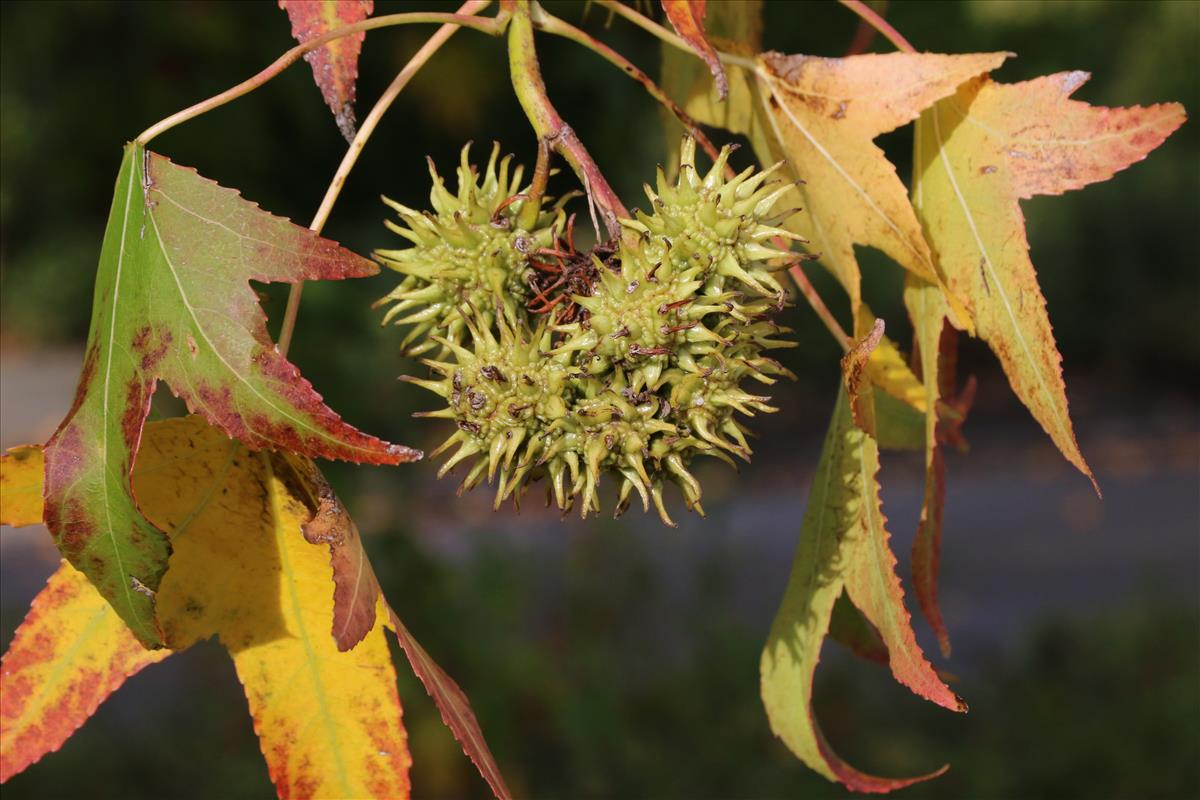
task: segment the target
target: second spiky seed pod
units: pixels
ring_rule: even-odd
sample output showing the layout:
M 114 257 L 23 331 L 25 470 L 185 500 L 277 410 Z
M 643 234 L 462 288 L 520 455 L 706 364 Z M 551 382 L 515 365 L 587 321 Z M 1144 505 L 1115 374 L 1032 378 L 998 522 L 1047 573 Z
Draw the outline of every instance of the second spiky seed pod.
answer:
M 390 304 L 383 323 L 412 326 L 401 347 L 407 355 L 419 355 L 440 347 L 429 335 L 440 328 L 443 339 L 460 344 L 468 330 L 460 309 L 469 307 L 477 310 L 489 326 L 495 318 L 497 297 L 507 313 L 520 319 L 529 296 L 526 274 L 528 255 L 553 243 L 564 230 L 565 218 L 561 205 L 540 209 L 533 227 L 526 229 L 519 224 L 521 210 L 529 200 L 521 188 L 523 168 L 511 166 L 511 155 L 500 159 L 497 143 L 482 174 L 469 163 L 469 145 L 463 148 L 457 172 L 457 193 L 450 192 L 432 163 L 428 164 L 433 183 L 430 197 L 432 212 L 420 212 L 384 197 L 384 202 L 398 213 L 403 224 L 387 221 L 387 227 L 410 242 L 412 247 L 396 250 L 379 250 L 374 254 L 381 263 L 405 276 L 399 285 L 375 305 Z

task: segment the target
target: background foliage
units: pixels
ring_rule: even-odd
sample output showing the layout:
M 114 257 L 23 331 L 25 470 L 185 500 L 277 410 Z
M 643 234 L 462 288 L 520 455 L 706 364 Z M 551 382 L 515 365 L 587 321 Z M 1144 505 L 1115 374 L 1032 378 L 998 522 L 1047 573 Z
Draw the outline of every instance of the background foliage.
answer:
M 732 475 L 712 475 L 716 503 L 705 529 L 686 525 L 678 534 L 639 518 L 560 528 L 550 515 L 485 512 L 486 501 L 461 502 L 448 510 L 452 486 L 432 484 L 432 468 L 328 470 L 365 532 L 381 580 L 426 646 L 467 687 L 496 754 L 519 795 L 601 797 L 840 795 L 770 740 L 754 681 L 759 648 L 785 574 L 761 564 L 761 540 L 778 540 L 788 553 L 799 523 L 796 501 L 751 515 L 742 497 L 748 483 L 781 495 L 803 495 L 831 397 L 837 350 L 817 321 L 803 309 L 791 314 L 799 339 L 810 343 L 789 359 L 801 378 L 774 398 L 792 412 L 760 420 L 763 435 L 755 462 L 735 484 Z M 960 469 L 951 468 L 951 519 L 957 502 L 961 521 L 986 514 L 986 503 L 1011 502 L 1042 476 L 1069 488 L 1026 518 L 1042 545 L 1012 562 L 1029 562 L 1024 574 L 993 575 L 1010 595 L 1052 593 L 1068 621 L 1005 632 L 1003 615 L 984 615 L 977 645 L 961 644 L 972 715 L 956 720 L 905 697 L 872 670 L 835 655 L 819 674 L 818 711 L 830 737 L 851 761 L 880 772 L 951 760 L 956 767 L 944 780 L 908 791 L 911 796 L 1185 796 L 1200 788 L 1200 637 L 1195 599 L 1198 564 L 1180 564 L 1167 582 L 1150 573 L 1115 599 L 1065 566 L 1090 546 L 1064 530 L 1093 512 L 1081 479 L 1049 467 L 983 477 L 1002 466 L 1002 458 L 965 468 L 964 483 L 982 482 L 977 493 L 954 499 Z M 0 314 L 5 355 L 79 344 L 85 334 L 99 240 L 123 141 L 147 124 L 259 69 L 291 43 L 274 3 L 9 3 L 0 6 Z M 1200 520 L 1195 491 L 1200 336 L 1193 329 L 1200 291 L 1199 130 L 1188 124 L 1145 162 L 1114 180 L 1056 202 L 1045 198 L 1024 203 L 1038 272 L 1064 359 L 1081 443 L 1110 489 L 1108 526 L 1147 543 Z M 137 678 L 57 756 L 6 786 L 11 797 L 175 794 L 184 785 L 197 796 L 255 796 L 267 787 L 232 674 L 214 647 Z M 1200 4 L 986 2 L 947 5 L 912 2 L 892 5 L 889 20 L 922 50 L 1019 52 L 996 77 L 1016 81 L 1064 69 L 1088 69 L 1095 75 L 1078 97 L 1101 106 L 1176 100 L 1200 108 Z M 460 32 L 400 98 L 353 174 L 325 233 L 361 253 L 393 241 L 381 225 L 380 192 L 421 207 L 428 184 L 423 156 L 455 162 L 466 139 L 494 140 L 532 162 L 532 139 L 501 68 L 504 42 Z M 235 185 L 267 210 L 305 222 L 313 211 L 344 146 L 302 65 L 254 96 L 165 135 L 157 147 L 225 185 Z M 292 354 L 333 406 L 359 427 L 420 447 L 436 433 L 409 421 L 423 398 L 398 389 L 393 376 L 411 369 L 395 356 L 396 332 L 379 328 L 367 304 L 391 288 L 393 278 L 309 286 Z M 658 111 L 634 84 L 568 41 L 539 42 L 551 95 L 630 205 L 665 152 Z M 402 684 L 415 764 L 416 796 L 459 796 L 484 791 L 415 683 Z M 853 36 L 858 20 L 833 4 L 767 3 L 766 46 L 840 56 Z M 1038 435 L 977 343 L 966 348 L 964 371 L 981 373 L 981 404 L 966 432 L 976 435 L 976 458 Z M 428 32 L 396 29 L 369 35 L 361 62 L 360 105 L 376 96 Z M 6 549 L 3 631 L 6 643 L 49 562 Z M 866 298 L 901 343 L 900 272 L 874 253 L 863 253 Z M 948 523 L 945 582 L 960 598 L 988 588 L 959 582 L 954 556 L 969 560 L 976 536 Z M 616 20 L 604 36 L 653 73 L 658 43 Z M 1165 514 L 1121 517 L 1121 481 L 1147 481 L 1137 499 L 1168 498 Z M 881 140 L 903 175 L 911 145 L 902 133 Z M 1169 466 L 1129 477 L 1130 453 L 1150 452 Z M 1124 442 L 1106 456 L 1089 452 L 1089 430 Z M 1044 465 L 1057 456 L 1030 444 L 1019 463 Z M 556 2 L 550 10 L 578 22 L 583 6 Z M 283 292 L 267 289 L 269 314 L 277 321 Z M 415 514 L 405 509 L 431 499 L 441 508 Z M 1163 488 L 1188 473 L 1191 492 Z M 179 696 L 179 687 L 207 685 L 203 696 Z M 1161 597 L 1136 601 L 1159 582 Z

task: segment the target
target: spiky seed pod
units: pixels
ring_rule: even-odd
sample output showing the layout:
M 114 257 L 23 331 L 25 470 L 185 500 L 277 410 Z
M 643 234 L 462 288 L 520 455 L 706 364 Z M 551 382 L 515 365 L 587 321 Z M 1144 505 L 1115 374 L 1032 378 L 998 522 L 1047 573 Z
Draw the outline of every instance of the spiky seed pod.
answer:
M 770 180 L 783 162 L 762 171 L 749 168 L 727 180 L 724 173 L 733 146 L 724 147 L 709 171 L 702 177 L 695 167 L 695 140 L 689 137 L 682 142 L 677 180 L 671 183 L 661 167 L 657 171 L 656 189 L 644 187 L 653 209 L 650 213 L 637 211 L 635 221 L 626 221 L 626 226 L 645 235 L 652 241 L 665 243 L 664 254 L 678 265 L 691 265 L 699 268 L 698 279 L 706 283 L 706 293 L 718 293 L 734 287 L 726 286 L 727 278 L 741 288 L 763 296 L 782 296 L 785 289 L 773 273 L 787 264 L 777 263 L 781 252 L 770 243 L 775 236 L 785 241 L 804 241 L 801 237 L 778 225 L 795 210 L 772 217 L 772 209 L 791 185 Z
M 595 259 L 597 277 L 591 296 L 573 295 L 571 300 L 588 312 L 580 322 L 556 326 L 555 331 L 567 337 L 555 352 L 577 352 L 580 366 L 593 375 L 604 375 L 619 364 L 630 372 L 630 387 L 635 391 L 659 389 L 663 371 L 681 359 L 693 359 L 725 343 L 705 325 L 704 318 L 726 311 L 729 298 L 722 296 L 711 297 L 699 294 L 703 282 L 695 279 L 698 269 L 686 264 L 682 270 L 670 260 L 650 263 L 639 242 L 623 243 L 618 251 L 617 272 Z
M 526 231 L 518 223 L 520 211 L 527 201 L 521 193 L 522 167 L 511 168 L 511 155 L 499 160 L 499 145 L 494 145 L 487 165 L 481 176 L 469 162 L 469 145 L 463 148 L 457 172 L 458 193 L 451 193 L 430 161 L 432 212 L 419 212 L 384 197 L 384 201 L 399 214 L 402 224 L 386 221 L 387 227 L 413 244 L 408 249 L 375 251 L 378 261 L 405 276 L 399 285 L 375 305 L 392 304 L 382 322 L 413 326 L 401 345 L 407 355 L 419 355 L 440 347 L 428 334 L 443 327 L 443 339 L 460 344 L 469 330 L 459 309 L 474 307 L 489 328 L 496 314 L 496 297 L 508 315 L 521 320 L 528 297 L 527 259 L 530 254 L 553 243 L 565 228 L 564 198 L 551 208 L 542 208 L 532 229 Z
M 570 233 L 562 240 L 561 216 L 543 216 L 533 260 L 500 259 L 472 272 L 450 258 L 479 252 L 479 237 L 462 244 L 464 231 L 497 236 L 495 219 L 516 220 L 501 195 L 514 192 L 520 178 L 507 179 L 506 161 L 492 178 L 495 153 L 480 187 L 463 159 L 458 197 L 449 194 L 435 177 L 434 215 L 404 214 L 421 254 L 407 257 L 408 281 L 419 279 L 411 264 L 430 264 L 428 253 L 440 252 L 446 280 L 424 279 L 419 289 L 400 287 L 401 303 L 436 303 L 440 310 L 412 321 L 422 326 L 408 337 L 413 349 L 441 347 L 440 358 L 423 360 L 435 372 L 432 380 L 408 379 L 444 397 L 447 408 L 421 415 L 453 420 L 458 428 L 437 452 L 456 447 L 438 476 L 463 463 L 466 470 L 460 492 L 487 480 L 496 484 L 496 505 L 511 497 L 516 503 L 529 482 L 546 477 L 548 499 L 566 512 L 578 502 L 583 517 L 600 508 L 597 490 L 604 473 L 618 481 L 618 514 L 638 495 L 647 511 L 651 502 L 668 525 L 662 490 L 667 483 L 677 483 L 689 508 L 702 513 L 700 485 L 688 468 L 696 456 L 749 459 L 748 431 L 737 417 L 776 410 L 746 383 L 769 384 L 790 373 L 763 351 L 794 345 L 771 316 L 784 305 L 784 290 L 773 273 L 792 260 L 775 242 L 798 239 L 767 217 L 783 190 L 752 169 L 726 181 L 723 174 L 728 148 L 704 178 L 694 171 L 694 144 L 685 139 L 678 182 L 671 184 L 660 173 L 653 213 L 624 221 L 628 235 L 585 254 L 576 251 Z M 490 217 L 468 216 L 462 208 L 487 208 L 498 201 Z M 437 317 L 446 335 L 423 340 Z M 452 231 L 461 238 L 442 245 L 432 239 Z M 535 331 L 528 310 L 543 316 Z
M 504 315 L 497 318 L 499 336 L 481 325 L 483 317 L 464 311 L 462 318 L 470 333 L 470 346 L 434 336 L 434 341 L 444 346 L 454 361 L 421 359 L 435 374 L 433 379 L 401 378 L 442 396 L 448 407 L 417 416 L 454 420 L 457 429 L 432 455 L 437 456 L 457 445 L 457 449 L 439 469 L 440 478 L 460 463 L 475 457 L 460 486 L 460 492 L 473 488 L 486 477 L 490 484 L 498 479 L 495 507 L 518 491 L 544 451 L 547 439 L 544 432 L 569 412 L 568 400 L 571 369 L 564 358 L 550 356 L 546 351 L 550 341 L 544 329 L 530 335 Z

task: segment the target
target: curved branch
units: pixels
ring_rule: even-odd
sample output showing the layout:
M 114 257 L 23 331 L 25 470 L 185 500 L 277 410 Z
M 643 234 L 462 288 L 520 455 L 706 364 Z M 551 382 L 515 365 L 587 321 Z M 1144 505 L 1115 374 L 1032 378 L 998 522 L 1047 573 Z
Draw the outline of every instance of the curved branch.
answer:
M 499 35 L 504 31 L 498 19 L 484 18 L 460 14 L 412 12 L 380 16 L 339 28 L 294 47 L 287 51 L 259 73 L 227 90 L 176 113 L 152 125 L 136 137 L 135 141 L 143 145 L 167 130 L 238 98 L 256 89 L 276 76 L 307 53 L 339 38 L 362 31 L 405 24 L 430 23 L 452 24 L 477 30 L 494 35 Z
M 403 89 L 433 55 L 461 26 L 455 23 L 446 23 L 441 26 L 411 58 L 376 102 L 362 123 L 343 158 L 309 227 L 314 232 L 320 232 L 328 218 L 344 184 L 367 141 L 373 133 L 379 122 Z M 302 280 L 291 285 L 278 341 L 279 352 L 285 357 L 289 349 L 296 322 L 303 286 Z M 490 4 L 490 0 L 468 0 L 454 16 L 473 14 L 485 8 Z

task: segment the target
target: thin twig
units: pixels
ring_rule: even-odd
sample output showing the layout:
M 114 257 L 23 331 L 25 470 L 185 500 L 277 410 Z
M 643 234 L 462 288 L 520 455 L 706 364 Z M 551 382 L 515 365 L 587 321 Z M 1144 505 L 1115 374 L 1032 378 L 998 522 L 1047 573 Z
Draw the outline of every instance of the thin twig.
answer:
M 899 50 L 910 53 L 916 52 L 912 44 L 892 26 L 879 14 L 859 0 L 839 0 L 846 8 L 856 14 L 891 42 Z
M 681 50 L 700 57 L 684 39 L 633 8 L 615 0 L 597 0 L 598 4 L 615 14 L 622 17 L 667 43 Z M 756 65 L 753 59 L 717 50 L 717 56 L 724 63 L 735 65 L 750 70 L 754 70 Z
M 849 351 L 851 343 L 851 339 L 833 316 L 813 286 L 804 272 L 800 263 L 796 263 L 790 267 L 789 271 L 801 292 L 817 315 L 841 347 L 844 353 Z
M 227 90 L 176 113 L 154 124 L 141 133 L 135 141 L 143 145 L 167 130 L 227 103 L 256 89 L 279 74 L 305 54 L 341 37 L 368 30 L 406 24 L 429 23 L 443 23 L 470 28 L 494 35 L 502 34 L 502 27 L 497 18 L 481 18 L 467 15 L 427 12 L 413 12 L 380 16 L 339 28 L 296 46 L 287 51 L 259 73 Z
M 672 113 L 696 140 L 710 157 L 715 160 L 719 152 L 694 119 L 675 102 L 643 71 L 615 50 L 564 20 L 550 14 L 540 7 L 534 7 L 533 23 L 536 29 L 571 40 L 593 51 L 642 85 L 650 95 Z
M 415 75 L 436 52 L 461 26 L 453 23 L 446 23 L 441 26 L 412 57 L 376 102 L 367 116 L 363 121 L 343 158 L 309 227 L 314 232 L 320 232 L 328 218 L 344 184 L 367 141 L 373 133 L 379 122 L 400 93 Z M 286 357 L 292 339 L 303 289 L 303 281 L 291 284 L 278 342 L 280 353 Z M 476 13 L 489 5 L 491 0 L 468 0 L 454 17 Z

